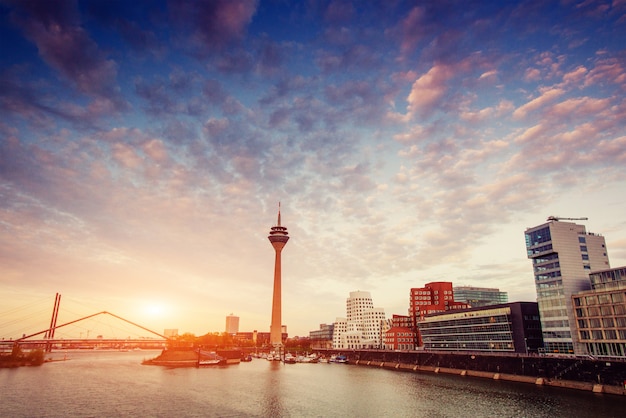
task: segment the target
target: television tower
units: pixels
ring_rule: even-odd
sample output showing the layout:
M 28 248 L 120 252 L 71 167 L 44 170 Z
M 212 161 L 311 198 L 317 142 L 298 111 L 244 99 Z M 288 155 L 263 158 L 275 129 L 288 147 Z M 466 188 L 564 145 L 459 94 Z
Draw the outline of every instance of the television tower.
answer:
M 270 332 L 270 343 L 274 346 L 282 346 L 282 329 L 281 306 L 281 251 L 289 239 L 288 233 L 286 227 L 281 226 L 280 203 L 279 201 L 278 216 L 278 220 L 277 225 L 271 228 L 268 238 L 272 245 L 275 251 L 275 261 L 274 278 L 273 295 L 272 312 Z

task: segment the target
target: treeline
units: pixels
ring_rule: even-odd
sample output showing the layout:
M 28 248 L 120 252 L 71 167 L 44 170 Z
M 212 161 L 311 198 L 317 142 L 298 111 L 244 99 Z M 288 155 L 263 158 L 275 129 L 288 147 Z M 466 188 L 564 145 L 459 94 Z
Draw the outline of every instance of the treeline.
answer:
M 239 338 L 227 333 L 210 333 L 200 336 L 196 336 L 190 332 L 171 338 L 170 347 L 201 347 L 217 349 L 227 349 L 236 348 L 252 350 L 257 349 L 263 350 L 272 348 L 268 341 L 257 341 L 256 343 L 252 340 Z M 285 349 L 292 351 L 311 351 L 311 343 L 309 337 L 298 337 L 294 338 L 288 338 L 284 343 Z

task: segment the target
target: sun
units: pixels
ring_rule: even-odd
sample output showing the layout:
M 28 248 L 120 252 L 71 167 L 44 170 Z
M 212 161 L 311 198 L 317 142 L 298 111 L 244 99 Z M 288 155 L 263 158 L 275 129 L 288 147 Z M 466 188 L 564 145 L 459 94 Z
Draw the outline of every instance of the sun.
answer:
M 153 318 L 160 318 L 166 316 L 168 311 L 168 307 L 165 303 L 153 301 L 143 303 L 142 312 L 144 317 Z

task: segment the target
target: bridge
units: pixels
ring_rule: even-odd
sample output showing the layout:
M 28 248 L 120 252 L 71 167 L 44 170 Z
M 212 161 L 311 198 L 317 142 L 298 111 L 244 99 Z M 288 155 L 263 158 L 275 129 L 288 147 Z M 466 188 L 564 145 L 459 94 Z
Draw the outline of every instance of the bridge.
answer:
M 49 328 L 15 339 L 0 340 L 0 352 L 12 351 L 16 347 L 27 350 L 42 349 L 49 352 L 53 349 L 117 349 L 121 350 L 136 349 L 162 349 L 171 338 L 110 312 L 104 311 L 89 315 L 58 325 L 57 321 L 60 304 L 60 295 L 57 293 Z M 103 338 L 99 336 L 95 338 L 55 338 L 55 330 L 96 317 L 101 315 L 113 317 L 130 325 L 154 335 L 156 337 L 130 338 Z

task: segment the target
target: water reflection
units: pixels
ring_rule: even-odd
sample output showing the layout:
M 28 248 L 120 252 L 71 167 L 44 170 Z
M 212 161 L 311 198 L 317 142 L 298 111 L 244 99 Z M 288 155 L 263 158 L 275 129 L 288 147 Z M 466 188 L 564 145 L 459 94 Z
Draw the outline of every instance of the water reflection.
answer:
M 217 368 L 166 369 L 154 366 L 140 366 L 144 353 L 77 353 L 69 362 L 47 364 L 39 368 L 0 369 L 0 417 L 81 417 L 108 416 L 131 417 L 139 416 L 178 417 L 322 417 L 332 416 L 353 417 L 376 416 L 411 417 L 514 417 L 626 417 L 626 399 L 622 397 L 469 377 L 393 371 L 375 367 L 329 364 L 301 364 L 289 365 L 257 359 L 249 363 Z M 34 393 L 38 401 L 31 401 Z
M 266 379 L 262 387 L 264 396 L 263 397 L 262 406 L 263 404 L 262 415 L 270 417 L 279 417 L 287 415 L 281 400 L 283 398 L 282 393 L 282 383 L 281 374 L 282 370 L 286 365 L 278 361 L 268 361 L 268 373 L 264 374 Z

